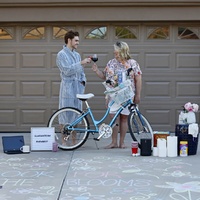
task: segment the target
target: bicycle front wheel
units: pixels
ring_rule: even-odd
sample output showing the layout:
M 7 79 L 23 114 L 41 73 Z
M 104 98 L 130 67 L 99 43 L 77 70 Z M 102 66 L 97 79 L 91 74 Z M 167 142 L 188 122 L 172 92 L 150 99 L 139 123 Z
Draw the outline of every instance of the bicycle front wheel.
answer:
M 66 130 L 65 127 L 70 124 L 82 115 L 81 111 L 75 108 L 70 107 L 66 107 L 58 110 L 51 116 L 48 123 L 48 127 L 54 127 L 55 129 L 55 140 L 58 144 L 58 148 L 65 150 L 72 150 L 76 149 L 80 147 L 85 143 L 88 138 L 89 134 L 88 130 L 89 128 L 89 123 L 86 117 L 82 117 L 75 126 L 71 126 L 72 130 L 70 131 Z M 76 129 L 76 131 L 74 130 L 72 129 Z M 80 131 L 77 130 L 79 129 Z
M 129 117 L 128 118 L 128 125 L 130 133 L 131 136 L 133 140 L 138 142 L 138 145 L 140 149 L 141 147 L 141 139 L 151 139 L 152 149 L 153 147 L 153 131 L 149 123 L 145 117 L 141 114 L 142 122 L 141 122 L 140 118 L 137 113 L 130 113 Z

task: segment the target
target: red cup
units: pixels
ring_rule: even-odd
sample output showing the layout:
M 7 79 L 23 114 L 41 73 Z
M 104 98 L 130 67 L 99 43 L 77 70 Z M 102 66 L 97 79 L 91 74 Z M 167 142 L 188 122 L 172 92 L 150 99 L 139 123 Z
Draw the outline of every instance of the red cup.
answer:
M 134 155 L 138 153 L 138 142 L 134 141 L 132 141 L 131 145 L 132 151 L 132 155 Z
M 138 148 L 136 147 L 132 147 L 132 154 L 137 154 L 138 152 Z

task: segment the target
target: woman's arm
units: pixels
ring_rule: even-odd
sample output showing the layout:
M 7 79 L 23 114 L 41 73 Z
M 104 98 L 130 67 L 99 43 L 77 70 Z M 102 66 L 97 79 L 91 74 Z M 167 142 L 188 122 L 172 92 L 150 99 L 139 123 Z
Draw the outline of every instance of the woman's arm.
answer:
M 98 77 L 105 80 L 106 79 L 105 74 L 104 72 L 99 70 L 97 65 L 96 64 L 95 62 L 92 66 L 92 70 L 96 73 Z
M 140 98 L 142 86 L 142 76 L 140 75 L 136 75 L 135 78 L 135 90 L 134 103 L 138 104 L 140 102 Z

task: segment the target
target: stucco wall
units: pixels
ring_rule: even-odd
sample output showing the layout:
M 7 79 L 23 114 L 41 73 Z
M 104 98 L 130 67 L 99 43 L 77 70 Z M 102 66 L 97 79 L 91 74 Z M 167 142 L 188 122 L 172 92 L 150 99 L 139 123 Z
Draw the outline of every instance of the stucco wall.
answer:
M 200 20 L 200 1 L 188 1 L 184 0 L 168 1 L 156 1 L 158 0 L 125 1 L 114 0 L 106 1 L 96 1 L 92 0 L 88 1 L 80 0 L 62 0 L 58 1 L 52 0 L 42 0 L 44 1 L 36 0 L 32 1 L 20 0 L 1 0 L 0 5 L 0 22 L 10 22 L 8 21 L 16 22 L 41 21 L 45 22 L 52 21 L 65 21 L 68 19 L 71 21 L 131 21 L 189 21 L 194 21 Z

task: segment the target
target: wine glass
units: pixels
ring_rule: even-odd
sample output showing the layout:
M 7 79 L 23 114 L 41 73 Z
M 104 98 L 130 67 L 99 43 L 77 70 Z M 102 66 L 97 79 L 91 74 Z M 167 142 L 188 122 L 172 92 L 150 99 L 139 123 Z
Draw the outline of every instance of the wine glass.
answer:
M 91 58 L 91 59 L 93 62 L 97 62 L 98 60 L 97 54 L 94 54 Z

